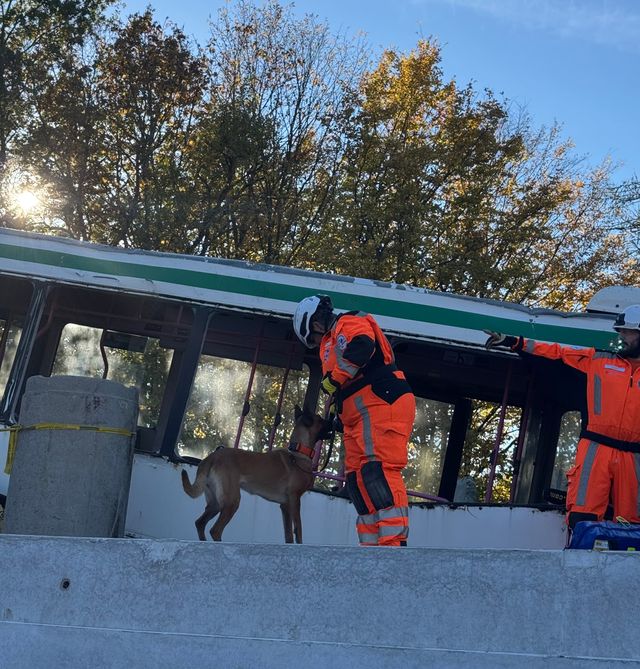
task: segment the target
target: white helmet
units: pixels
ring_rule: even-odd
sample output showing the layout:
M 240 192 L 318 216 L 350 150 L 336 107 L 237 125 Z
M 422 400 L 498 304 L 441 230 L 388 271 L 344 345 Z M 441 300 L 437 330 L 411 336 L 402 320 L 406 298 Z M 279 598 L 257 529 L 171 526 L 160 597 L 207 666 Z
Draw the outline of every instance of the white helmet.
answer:
M 324 295 L 315 295 L 304 298 L 298 305 L 293 317 L 293 327 L 295 332 L 298 337 L 307 348 L 313 348 L 314 344 L 308 338 L 312 332 L 311 327 L 311 320 L 321 306 L 329 311 L 333 310 L 330 298 Z
M 614 323 L 613 328 L 618 331 L 622 329 L 636 330 L 640 330 L 640 305 L 636 304 L 637 305 L 631 305 L 623 310 L 617 317 Z

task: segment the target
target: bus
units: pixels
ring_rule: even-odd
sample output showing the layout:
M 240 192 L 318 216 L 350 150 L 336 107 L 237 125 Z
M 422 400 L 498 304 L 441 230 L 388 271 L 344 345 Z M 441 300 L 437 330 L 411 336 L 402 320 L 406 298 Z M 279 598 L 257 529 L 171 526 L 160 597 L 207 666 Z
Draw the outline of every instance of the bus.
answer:
M 262 450 L 285 446 L 293 425 L 294 405 L 324 410 L 318 352 L 305 349 L 294 334 L 290 320 L 298 302 L 310 294 L 329 294 L 337 311 L 359 310 L 373 314 L 391 341 L 397 361 L 416 395 L 417 413 L 404 475 L 410 494 L 410 546 L 459 548 L 562 548 L 565 544 L 564 503 L 565 475 L 573 460 L 584 410 L 584 377 L 558 362 L 483 348 L 487 330 L 573 345 L 615 350 L 617 337 L 611 326 L 617 312 L 640 300 L 639 288 L 611 287 L 596 293 L 584 313 L 568 313 L 378 281 L 247 262 L 110 247 L 63 238 L 0 229 L 0 421 L 0 463 L 7 459 L 10 426 L 17 424 L 26 380 L 32 375 L 69 375 L 112 379 L 139 390 L 139 414 L 126 520 L 127 537 L 196 539 L 194 524 L 203 504 L 184 495 L 179 474 L 185 468 L 192 480 L 197 462 L 219 446 Z M 345 494 L 339 438 L 334 445 L 316 444 L 314 488 L 302 498 L 304 542 L 314 544 L 356 544 L 355 511 Z M 226 530 L 224 540 L 263 543 L 283 541 L 278 506 L 244 493 L 240 509 Z M 0 494 L 7 495 L 9 467 L 0 477 Z

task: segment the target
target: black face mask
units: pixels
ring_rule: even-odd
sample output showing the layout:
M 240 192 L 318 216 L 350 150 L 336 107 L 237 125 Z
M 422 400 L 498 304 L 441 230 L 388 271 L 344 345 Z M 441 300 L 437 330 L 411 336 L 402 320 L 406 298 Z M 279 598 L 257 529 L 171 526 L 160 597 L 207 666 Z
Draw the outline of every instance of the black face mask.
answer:
M 622 357 L 629 358 L 636 358 L 640 357 L 640 340 L 633 344 L 627 344 L 621 340 L 622 346 L 619 353 Z

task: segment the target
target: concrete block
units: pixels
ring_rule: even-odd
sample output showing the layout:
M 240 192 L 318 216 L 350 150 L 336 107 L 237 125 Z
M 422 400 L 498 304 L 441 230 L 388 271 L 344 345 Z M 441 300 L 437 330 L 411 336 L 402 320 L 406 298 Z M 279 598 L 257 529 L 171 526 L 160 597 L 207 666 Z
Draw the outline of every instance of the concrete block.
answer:
M 134 439 L 129 436 L 92 430 L 56 429 L 39 429 L 20 431 L 8 490 L 4 529 L 6 533 L 65 536 L 123 536 L 132 466 Z M 138 411 L 137 390 L 112 381 L 81 377 L 36 377 L 28 379 L 20 413 L 20 425 L 27 426 L 50 423 L 114 428 L 135 432 Z

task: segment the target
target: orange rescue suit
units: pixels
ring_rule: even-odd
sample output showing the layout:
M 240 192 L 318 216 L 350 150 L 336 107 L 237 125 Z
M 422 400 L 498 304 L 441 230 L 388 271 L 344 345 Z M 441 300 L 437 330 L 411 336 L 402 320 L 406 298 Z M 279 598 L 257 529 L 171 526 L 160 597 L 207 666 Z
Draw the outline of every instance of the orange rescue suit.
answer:
M 349 312 L 339 316 L 331 329 L 325 333 L 320 345 L 320 352 L 323 374 L 327 376 L 339 387 L 335 399 L 344 429 L 345 465 L 348 492 L 358 514 L 357 527 L 360 543 L 364 545 L 405 545 L 408 534 L 408 499 L 401 471 L 407 465 L 407 445 L 412 429 L 415 416 L 415 398 L 402 372 L 395 367 L 393 351 L 386 337 L 372 316 L 362 312 Z
M 603 519 L 611 495 L 614 517 L 620 516 L 633 523 L 640 523 L 640 375 L 637 366 L 617 354 L 589 348 L 575 348 L 520 338 L 514 349 L 562 362 L 587 374 L 588 423 L 578 443 L 575 465 L 567 473 L 568 484 L 566 505 L 568 514 L 594 514 L 599 521 Z

